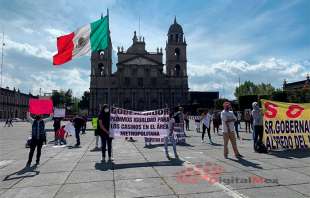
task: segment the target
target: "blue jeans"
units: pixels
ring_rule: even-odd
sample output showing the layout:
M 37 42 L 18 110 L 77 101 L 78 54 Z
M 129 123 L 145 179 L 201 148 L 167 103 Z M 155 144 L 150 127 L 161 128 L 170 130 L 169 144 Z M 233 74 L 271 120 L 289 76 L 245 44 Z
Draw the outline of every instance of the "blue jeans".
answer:
M 176 141 L 174 137 L 172 136 L 167 136 L 165 137 L 164 146 L 166 155 L 168 155 L 168 142 L 170 138 L 170 142 L 172 142 L 173 147 L 174 155 L 177 156 L 176 147 Z
M 253 139 L 254 145 L 253 143 L 254 149 L 255 151 L 255 147 L 258 141 L 261 142 L 262 142 L 263 134 L 263 126 L 259 125 L 256 125 L 252 128 L 254 128 L 253 133 Z

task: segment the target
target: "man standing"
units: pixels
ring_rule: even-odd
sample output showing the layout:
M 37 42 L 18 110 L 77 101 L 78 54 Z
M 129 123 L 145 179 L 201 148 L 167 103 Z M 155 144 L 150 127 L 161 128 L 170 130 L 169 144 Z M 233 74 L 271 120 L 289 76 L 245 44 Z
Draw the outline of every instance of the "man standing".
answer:
M 232 111 L 229 111 L 230 107 L 231 109 L 231 104 L 228 102 L 224 102 L 223 106 L 224 108 L 224 109 L 221 113 L 221 117 L 223 130 L 224 146 L 224 157 L 227 158 L 228 156 L 228 143 L 230 139 L 234 152 L 234 153 L 237 158 L 241 158 L 243 157 L 239 152 L 237 148 L 236 137 L 235 138 L 234 127 L 234 123 L 237 119 Z
M 253 138 L 254 144 L 253 144 L 255 152 L 257 150 L 256 146 L 258 142 L 262 142 L 263 134 L 263 116 L 261 111 L 260 110 L 259 106 L 257 102 L 253 102 L 252 104 L 253 110 L 252 109 L 253 125 Z
M 202 143 L 204 142 L 204 138 L 206 130 L 207 130 L 208 135 L 210 144 L 213 144 L 211 138 L 210 129 L 211 123 L 211 119 L 212 117 L 208 110 L 206 110 L 204 114 L 203 121 L 202 119 L 203 125 L 202 139 Z
M 35 149 L 37 147 L 36 165 L 39 165 L 40 162 L 41 150 L 42 147 L 44 142 L 46 143 L 46 136 L 45 127 L 45 123 L 51 120 L 52 120 L 53 115 L 51 114 L 49 118 L 45 119 L 42 119 L 40 115 L 36 115 L 35 119 L 31 118 L 29 111 L 27 114 L 27 119 L 32 125 L 32 133 L 30 146 L 30 150 L 27 165 L 26 163 L 26 167 L 30 167 Z
M 75 147 L 79 147 L 80 145 L 80 133 L 81 129 L 84 124 L 85 121 L 84 120 L 82 117 L 76 116 L 73 120 L 73 124 L 75 128 L 76 142 L 76 143 Z

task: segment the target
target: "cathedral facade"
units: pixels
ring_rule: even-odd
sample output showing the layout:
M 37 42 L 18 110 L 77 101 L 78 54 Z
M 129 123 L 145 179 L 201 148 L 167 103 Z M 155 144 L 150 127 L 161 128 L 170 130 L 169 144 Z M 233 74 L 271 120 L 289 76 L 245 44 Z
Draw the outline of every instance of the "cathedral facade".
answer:
M 138 37 L 135 31 L 132 40 L 132 45 L 126 50 L 122 47 L 118 47 L 117 51 L 118 61 L 116 64 L 117 68 L 116 72 L 112 73 L 112 49 L 111 38 L 108 49 L 98 52 L 93 52 L 91 56 L 91 70 L 90 93 L 90 102 L 89 115 L 95 115 L 103 104 L 108 104 L 127 109 L 134 110 L 149 110 L 167 107 L 171 108 L 188 103 L 189 99 L 187 68 L 187 58 L 186 49 L 187 45 L 181 25 L 175 19 L 168 32 L 165 51 L 166 59 L 165 66 L 163 62 L 163 50 L 158 48 L 155 52 L 150 52 L 146 51 L 144 38 Z

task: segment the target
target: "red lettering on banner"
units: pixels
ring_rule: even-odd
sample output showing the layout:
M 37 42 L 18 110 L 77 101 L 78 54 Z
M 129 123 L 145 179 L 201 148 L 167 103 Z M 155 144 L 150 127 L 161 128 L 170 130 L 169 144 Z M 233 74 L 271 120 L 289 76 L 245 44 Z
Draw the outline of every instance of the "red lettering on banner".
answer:
M 289 106 L 287 111 L 286 114 L 289 118 L 297 118 L 301 116 L 303 111 L 304 111 L 304 108 L 296 104 L 291 105 Z
M 277 113 L 277 107 L 279 107 L 275 104 L 269 102 L 265 102 L 264 107 L 265 105 L 266 111 L 264 114 L 264 116 L 268 118 L 272 118 L 276 117 Z

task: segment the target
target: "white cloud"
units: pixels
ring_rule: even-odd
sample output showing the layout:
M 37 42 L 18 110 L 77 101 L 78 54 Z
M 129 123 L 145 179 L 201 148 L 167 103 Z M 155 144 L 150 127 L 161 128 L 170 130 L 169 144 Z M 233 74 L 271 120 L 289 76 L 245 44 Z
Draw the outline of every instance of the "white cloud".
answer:
M 64 35 L 67 33 L 65 31 L 53 28 L 45 28 L 44 30 L 52 36 L 56 38 L 57 37 L 62 36 L 60 35 Z
M 20 43 L 12 40 L 8 37 L 6 37 L 5 42 L 6 45 L 5 46 L 6 49 L 12 49 L 38 58 L 43 58 L 48 60 L 51 61 L 53 53 L 49 51 L 48 50 L 44 45 L 37 45 L 37 46 L 29 44 L 30 43 Z
M 258 63 L 253 64 L 240 60 L 227 60 L 210 64 L 194 65 L 190 63 L 188 65 L 188 74 L 190 78 L 190 86 L 191 90 L 204 91 L 220 91 L 221 95 L 231 99 L 234 98 L 233 92 L 238 85 L 238 80 L 240 76 L 241 83 L 247 80 L 257 83 L 271 83 L 274 87 L 278 88 L 282 87 L 283 80 L 286 79 L 290 82 L 304 80 L 307 72 L 310 72 L 310 66 L 303 63 L 306 61 L 298 62 L 291 62 L 281 59 L 271 58 Z
M 2 77 L 2 87 L 10 87 L 8 88 L 13 89 L 15 87 L 16 89 L 19 88 L 22 82 L 21 80 L 14 77 L 10 75 L 6 74 L 5 73 Z
M 90 71 L 81 69 L 69 69 L 55 68 L 54 70 L 45 72 L 40 72 L 31 75 L 31 79 L 32 79 L 30 83 L 34 94 L 38 94 L 41 87 L 42 93 L 51 93 L 53 89 L 54 90 L 58 90 L 62 89 L 64 90 L 68 89 L 72 89 L 74 95 L 80 97 L 83 93 L 85 91 L 89 90 L 89 79 Z

